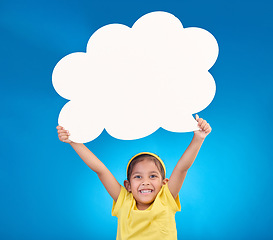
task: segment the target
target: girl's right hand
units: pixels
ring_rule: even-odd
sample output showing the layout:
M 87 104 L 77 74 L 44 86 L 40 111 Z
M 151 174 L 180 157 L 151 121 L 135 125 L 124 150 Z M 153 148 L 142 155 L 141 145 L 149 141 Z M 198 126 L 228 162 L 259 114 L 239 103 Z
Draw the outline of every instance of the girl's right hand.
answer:
M 69 131 L 64 129 L 63 127 L 59 126 L 56 127 L 58 131 L 57 130 L 58 134 L 59 140 L 66 143 L 70 143 L 73 141 L 69 140 L 69 135 L 70 137 Z

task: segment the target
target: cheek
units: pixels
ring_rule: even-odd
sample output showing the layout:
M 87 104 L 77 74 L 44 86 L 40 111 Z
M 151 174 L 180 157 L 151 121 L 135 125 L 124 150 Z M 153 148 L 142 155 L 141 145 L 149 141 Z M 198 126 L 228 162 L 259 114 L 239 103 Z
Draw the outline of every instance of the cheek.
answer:
M 135 191 L 134 192 L 138 191 L 138 184 L 133 182 L 132 184 L 131 182 L 131 191 Z
M 155 185 L 157 189 L 161 189 L 162 185 L 162 183 L 158 181 L 159 182 L 155 183 Z

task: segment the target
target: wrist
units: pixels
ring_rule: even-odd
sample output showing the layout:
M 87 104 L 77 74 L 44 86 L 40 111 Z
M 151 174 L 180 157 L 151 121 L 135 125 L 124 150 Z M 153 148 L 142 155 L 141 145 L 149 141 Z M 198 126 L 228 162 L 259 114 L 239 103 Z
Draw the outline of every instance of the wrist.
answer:
M 205 141 L 205 136 L 201 136 L 201 135 L 195 132 L 194 133 L 193 140 L 195 140 L 195 141 L 203 143 L 204 139 Z

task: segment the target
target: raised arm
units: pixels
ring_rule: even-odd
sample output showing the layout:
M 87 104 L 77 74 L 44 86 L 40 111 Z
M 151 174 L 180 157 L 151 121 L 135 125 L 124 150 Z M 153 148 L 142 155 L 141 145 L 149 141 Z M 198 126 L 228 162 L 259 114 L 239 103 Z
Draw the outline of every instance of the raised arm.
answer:
M 78 154 L 81 158 L 88 166 L 92 170 L 97 173 L 98 176 L 104 186 L 114 201 L 117 201 L 121 188 L 121 186 L 116 179 L 104 164 L 82 143 L 76 143 L 69 140 L 69 132 L 62 127 L 61 126 L 57 126 L 59 139 L 64 142 L 69 143 L 72 147 Z
M 194 134 L 193 138 L 187 149 L 179 160 L 171 175 L 170 180 L 169 178 L 168 184 L 170 191 L 172 194 L 174 198 L 176 198 L 182 186 L 188 170 L 190 168 L 194 161 L 202 145 L 204 140 L 209 133 L 211 132 L 211 128 L 209 124 L 204 120 L 196 115 L 196 120 L 200 129 L 199 131 L 195 131 Z

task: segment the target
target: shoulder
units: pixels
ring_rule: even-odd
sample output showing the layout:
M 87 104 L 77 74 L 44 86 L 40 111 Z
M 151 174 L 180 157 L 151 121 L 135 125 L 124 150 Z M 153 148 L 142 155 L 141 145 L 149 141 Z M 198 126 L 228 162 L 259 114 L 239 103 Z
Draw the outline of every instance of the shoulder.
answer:
M 114 216 L 118 216 L 119 211 L 121 208 L 126 206 L 127 204 L 125 203 L 129 203 L 131 202 L 133 198 L 132 194 L 127 191 L 123 186 L 121 186 L 121 190 L 117 200 L 116 202 L 114 201 L 113 200 L 112 215 Z
M 179 195 L 174 199 L 169 189 L 168 184 L 168 183 L 164 185 L 163 185 L 160 192 L 159 191 L 158 197 L 163 204 L 169 206 L 172 210 L 176 212 L 181 210 L 180 199 L 179 200 Z

